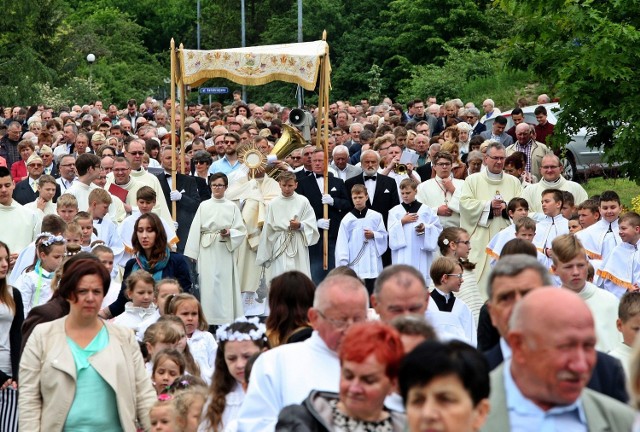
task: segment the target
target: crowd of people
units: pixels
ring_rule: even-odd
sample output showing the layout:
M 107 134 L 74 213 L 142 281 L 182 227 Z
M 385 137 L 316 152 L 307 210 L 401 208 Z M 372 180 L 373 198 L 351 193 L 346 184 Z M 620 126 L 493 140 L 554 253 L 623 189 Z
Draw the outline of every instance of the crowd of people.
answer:
M 311 128 L 311 141 L 290 143 L 289 107 L 247 104 L 236 91 L 231 106 L 187 104 L 173 124 L 169 115 L 176 101 L 129 100 L 124 109 L 98 102 L 53 110 L 43 105 L 6 108 L 0 130 L 0 291 L 0 431 L 107 431 L 440 431 L 640 430 L 633 408 L 640 408 L 640 346 L 633 343 L 640 326 L 640 214 L 623 211 L 618 193 L 608 190 L 590 198 L 580 184 L 563 178 L 562 163 L 548 142 L 555 130 L 547 118 L 548 95 L 537 98 L 536 125 L 525 123 L 522 99 L 506 118 L 489 98 L 480 107 L 454 99 L 439 105 L 433 96 L 400 104 L 387 99 L 376 105 L 339 101 L 329 104 L 329 124 Z M 257 167 L 244 162 L 247 152 L 262 152 L 266 164 Z

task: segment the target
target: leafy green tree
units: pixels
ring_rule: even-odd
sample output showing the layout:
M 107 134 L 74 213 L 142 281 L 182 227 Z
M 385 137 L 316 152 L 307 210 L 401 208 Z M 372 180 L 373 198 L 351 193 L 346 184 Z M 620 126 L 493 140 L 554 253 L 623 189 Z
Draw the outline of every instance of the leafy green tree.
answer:
M 640 179 L 640 152 L 637 151 L 640 133 L 640 121 L 638 117 L 638 107 L 640 103 L 640 70 L 637 66 L 640 60 L 638 45 L 640 41 L 640 15 L 637 10 L 637 2 L 615 1 L 607 2 L 566 2 L 558 0 L 539 2 L 528 0 L 499 0 L 501 7 L 513 17 L 515 25 L 509 45 L 511 64 L 530 67 L 541 76 L 556 84 L 553 96 L 559 97 L 563 108 L 556 126 L 556 144 L 561 146 L 568 141 L 570 136 L 585 126 L 595 134 L 591 144 L 604 144 L 608 147 L 607 154 L 610 161 L 628 161 L 625 167 L 633 179 Z

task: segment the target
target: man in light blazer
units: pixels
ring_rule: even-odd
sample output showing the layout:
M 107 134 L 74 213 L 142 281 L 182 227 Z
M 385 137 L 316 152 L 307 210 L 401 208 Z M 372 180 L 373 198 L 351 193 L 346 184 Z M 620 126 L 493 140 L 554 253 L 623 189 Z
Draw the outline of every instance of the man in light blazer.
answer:
M 344 181 L 345 181 L 362 173 L 362 168 L 354 166 L 348 163 L 349 159 L 349 149 L 343 145 L 338 145 L 333 149 L 332 156 L 333 160 L 329 166 L 337 173 L 337 177 Z
M 593 317 L 586 303 L 574 292 L 553 287 L 534 289 L 516 304 L 512 312 L 507 340 L 512 352 L 511 359 L 491 373 L 491 411 L 482 431 L 538 431 L 550 426 L 555 430 L 621 431 L 631 429 L 634 419 L 634 411 L 627 405 L 586 388 L 596 362 L 596 337 Z

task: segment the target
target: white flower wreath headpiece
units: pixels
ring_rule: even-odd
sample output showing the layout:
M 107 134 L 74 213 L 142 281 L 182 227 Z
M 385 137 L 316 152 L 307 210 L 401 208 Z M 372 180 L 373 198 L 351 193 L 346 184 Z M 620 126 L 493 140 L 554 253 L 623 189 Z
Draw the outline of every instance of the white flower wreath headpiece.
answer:
M 253 341 L 266 340 L 266 326 L 262 323 L 260 323 L 257 317 L 248 318 L 242 317 L 235 320 L 234 323 L 240 323 L 244 322 L 252 324 L 257 328 L 251 330 L 247 333 L 238 331 L 230 331 L 230 327 L 233 323 L 224 325 L 218 328 L 216 332 L 216 337 L 218 342 L 227 341 Z

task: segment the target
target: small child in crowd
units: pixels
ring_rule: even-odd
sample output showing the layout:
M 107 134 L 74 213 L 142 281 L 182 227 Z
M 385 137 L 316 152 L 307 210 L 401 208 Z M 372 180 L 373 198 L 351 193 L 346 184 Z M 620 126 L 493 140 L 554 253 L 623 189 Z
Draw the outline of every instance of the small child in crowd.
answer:
M 174 382 L 177 378 L 184 374 L 185 370 L 185 363 L 183 355 L 176 350 L 171 348 L 167 348 L 157 352 L 153 359 L 153 366 L 151 380 L 158 395 L 166 391 Z
M 619 304 L 618 313 L 618 318 L 616 322 L 617 328 L 622 335 L 623 341 L 612 350 L 608 354 L 620 360 L 628 378 L 629 376 L 630 359 L 633 345 L 640 327 L 640 292 L 636 291 L 628 291 L 622 297 Z
M 74 195 L 68 194 L 62 194 L 58 199 L 56 203 L 56 210 L 58 215 L 68 224 L 74 221 L 75 216 L 78 212 L 78 204 L 77 200 Z
M 486 248 L 485 252 L 493 258 L 492 264 L 499 259 L 503 247 L 508 241 L 516 237 L 516 224 L 519 220 L 528 215 L 529 211 L 529 204 L 524 198 L 516 197 L 510 200 L 507 206 L 507 213 L 513 223 L 500 231 L 492 238 Z
M 126 295 L 131 301 L 126 303 L 125 307 L 125 311 L 114 319 L 114 324 L 120 325 L 128 328 L 135 329 L 146 319 L 155 313 L 156 307 L 153 301 L 155 282 L 151 274 L 143 270 L 136 270 L 129 275 L 125 282 L 126 286 Z
M 628 212 L 619 218 L 618 222 L 619 236 L 622 241 L 615 247 L 607 259 L 603 260 L 601 268 L 597 272 L 598 276 L 602 279 L 602 286 L 608 291 L 612 292 L 616 297 L 621 298 L 628 291 L 632 291 L 640 289 L 640 254 L 637 249 L 640 241 L 640 215 L 634 212 Z
M 142 340 L 143 335 L 149 326 L 158 321 L 160 317 L 164 316 L 165 312 L 165 306 L 167 298 L 171 295 L 176 295 L 181 293 L 182 289 L 176 278 L 163 278 L 155 284 L 153 301 L 157 307 L 153 314 L 145 319 L 136 329 L 136 333 L 138 340 Z
M 56 204 L 52 202 L 57 190 L 57 184 L 55 178 L 49 175 L 43 175 L 37 180 L 38 196 L 35 201 L 29 202 L 23 206 L 33 211 L 39 218 L 41 221 L 45 215 L 53 214 L 57 214 Z
M 475 322 L 472 312 L 466 304 L 455 297 L 454 293 L 458 292 L 463 281 L 463 270 L 461 264 L 453 258 L 447 257 L 440 257 L 434 261 L 430 271 L 432 281 L 435 285 L 435 289 L 431 292 L 426 315 L 428 320 L 433 326 L 441 340 L 457 339 L 477 347 L 477 336 Z

